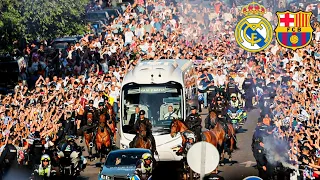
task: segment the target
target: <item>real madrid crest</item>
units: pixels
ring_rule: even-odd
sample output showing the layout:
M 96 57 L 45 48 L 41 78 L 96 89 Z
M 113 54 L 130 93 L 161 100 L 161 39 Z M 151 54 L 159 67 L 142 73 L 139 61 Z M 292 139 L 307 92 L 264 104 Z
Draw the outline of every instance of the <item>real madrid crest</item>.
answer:
M 236 40 L 239 46 L 245 50 L 251 52 L 257 52 L 263 50 L 268 47 L 272 40 L 273 31 L 272 26 L 268 20 L 263 17 L 266 11 L 265 7 L 254 2 L 251 3 L 243 7 L 241 12 L 246 16 L 238 22 L 237 27 L 236 25 L 235 36 Z

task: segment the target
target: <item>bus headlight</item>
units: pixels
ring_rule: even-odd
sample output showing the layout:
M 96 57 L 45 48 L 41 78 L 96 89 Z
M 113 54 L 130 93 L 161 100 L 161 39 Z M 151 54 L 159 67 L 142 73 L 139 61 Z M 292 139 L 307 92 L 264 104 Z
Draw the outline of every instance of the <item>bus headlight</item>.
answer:
M 122 144 L 121 143 L 122 149 L 128 149 L 130 147 L 128 145 Z

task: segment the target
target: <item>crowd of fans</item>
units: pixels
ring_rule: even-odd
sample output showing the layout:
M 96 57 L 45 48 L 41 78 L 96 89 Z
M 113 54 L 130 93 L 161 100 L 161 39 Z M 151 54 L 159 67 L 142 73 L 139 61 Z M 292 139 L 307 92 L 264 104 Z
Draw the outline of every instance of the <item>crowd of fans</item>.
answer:
M 310 167 L 316 171 L 319 156 L 319 124 L 320 100 L 319 87 L 320 79 L 318 75 L 320 66 L 319 39 L 320 28 L 315 20 L 319 19 L 317 7 L 311 8 L 302 4 L 294 4 L 289 7 L 293 9 L 312 10 L 315 15 L 312 21 L 315 31 L 315 39 L 305 48 L 294 51 L 280 47 L 275 41 L 264 51 L 257 53 L 249 53 L 239 48 L 235 40 L 234 31 L 237 21 L 243 17 L 238 8 L 234 5 L 230 7 L 219 1 L 205 5 L 195 6 L 185 2 L 155 1 L 149 0 L 145 2 L 140 1 L 128 6 L 123 14 L 113 20 L 111 24 L 104 25 L 101 35 L 97 35 L 93 32 L 84 36 L 78 43 L 69 45 L 64 51 L 56 51 L 51 57 L 44 53 L 45 45 L 30 45 L 23 50 L 28 66 L 22 73 L 23 80 L 17 85 L 13 94 L 2 95 L 0 109 L 1 145 L 5 143 L 8 133 L 16 137 L 15 144 L 21 147 L 21 140 L 31 138 L 35 131 L 41 132 L 41 137 L 52 136 L 57 139 L 67 134 L 75 134 L 81 123 L 79 116 L 90 100 L 94 100 L 94 106 L 98 108 L 99 102 L 104 102 L 103 96 L 107 96 L 115 111 L 119 110 L 119 98 L 121 82 L 127 71 L 131 70 L 141 61 L 149 59 L 153 60 L 164 59 L 188 59 L 196 62 L 200 62 L 197 70 L 200 76 L 203 70 L 207 69 L 215 80 L 216 85 L 222 85 L 228 83 L 229 77 L 233 77 L 241 89 L 242 83 L 249 73 L 253 75 L 255 81 L 261 82 L 257 86 L 263 88 L 270 82 L 276 82 L 276 95 L 274 99 L 274 109 L 270 115 L 272 123 L 277 127 L 276 137 L 287 139 L 290 144 L 290 157 L 294 166 L 306 151 L 299 150 L 301 146 L 310 148 L 307 154 L 311 161 Z M 269 9 L 265 16 L 270 21 L 277 22 L 277 17 Z M 63 135 L 56 133 L 63 128 Z

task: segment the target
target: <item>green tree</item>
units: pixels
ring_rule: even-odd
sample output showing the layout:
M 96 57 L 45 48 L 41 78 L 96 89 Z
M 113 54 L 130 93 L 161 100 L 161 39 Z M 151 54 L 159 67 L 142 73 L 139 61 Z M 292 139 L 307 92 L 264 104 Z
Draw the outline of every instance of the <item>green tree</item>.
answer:
M 23 35 L 26 28 L 23 22 L 23 18 L 21 15 L 19 7 L 21 6 L 21 2 L 18 0 L 0 0 L 0 53 L 2 51 L 1 50 L 10 51 L 13 49 L 13 42 L 19 40 L 21 36 L 22 35 Z
M 66 0 L 0 0 L 0 36 L 0 42 L 4 47 L 0 47 L 1 48 L 9 49 L 9 46 L 15 41 L 25 37 L 26 40 L 45 39 L 50 39 L 61 36 L 70 35 L 83 34 L 85 31 L 84 14 L 85 16 L 85 7 L 89 2 L 89 0 L 74 0 L 72 1 Z

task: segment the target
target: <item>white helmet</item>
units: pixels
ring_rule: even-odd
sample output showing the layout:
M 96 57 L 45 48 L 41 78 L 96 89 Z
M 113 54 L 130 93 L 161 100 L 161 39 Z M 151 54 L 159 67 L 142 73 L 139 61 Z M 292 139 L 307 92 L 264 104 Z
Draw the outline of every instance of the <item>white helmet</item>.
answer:
M 188 133 L 186 136 L 187 139 L 193 139 L 195 142 L 195 135 L 192 133 Z

